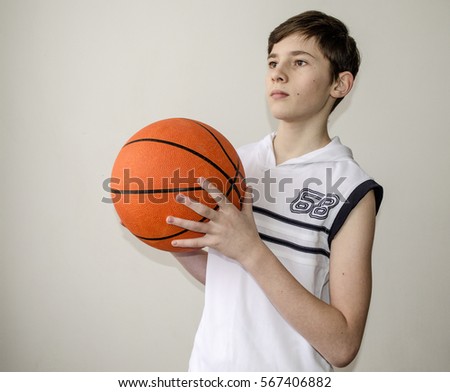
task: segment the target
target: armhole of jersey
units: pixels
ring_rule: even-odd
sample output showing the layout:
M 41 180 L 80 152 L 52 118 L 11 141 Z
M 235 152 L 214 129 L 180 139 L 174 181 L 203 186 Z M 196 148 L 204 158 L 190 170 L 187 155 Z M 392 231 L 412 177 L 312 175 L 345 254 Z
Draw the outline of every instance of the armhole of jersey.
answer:
M 345 222 L 347 218 L 353 209 L 359 202 L 369 191 L 373 190 L 375 195 L 376 209 L 377 214 L 383 198 L 383 188 L 373 180 L 367 180 L 355 188 L 346 201 L 338 213 L 334 221 L 329 233 L 328 240 L 328 244 L 331 248 L 331 243 L 335 236 L 338 232 Z

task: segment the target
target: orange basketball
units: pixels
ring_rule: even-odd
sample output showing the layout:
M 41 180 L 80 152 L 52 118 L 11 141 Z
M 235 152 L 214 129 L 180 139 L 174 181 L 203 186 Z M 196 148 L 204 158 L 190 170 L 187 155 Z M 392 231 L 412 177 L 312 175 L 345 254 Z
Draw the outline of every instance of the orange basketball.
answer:
M 145 127 L 132 136 L 121 149 L 114 163 L 110 185 L 113 204 L 124 226 L 135 236 L 150 246 L 163 250 L 176 252 L 188 250 L 184 248 L 175 248 L 171 246 L 171 240 L 199 237 L 203 234 L 182 229 L 166 223 L 166 218 L 170 215 L 197 221 L 205 221 L 205 219 L 184 205 L 174 201 L 177 194 L 182 193 L 215 209 L 217 204 L 197 182 L 198 177 L 204 177 L 214 184 L 236 207 L 240 209 L 245 187 L 244 180 L 245 176 L 243 168 L 237 153 L 229 141 L 220 133 L 209 125 L 194 120 L 179 118 L 160 120 Z

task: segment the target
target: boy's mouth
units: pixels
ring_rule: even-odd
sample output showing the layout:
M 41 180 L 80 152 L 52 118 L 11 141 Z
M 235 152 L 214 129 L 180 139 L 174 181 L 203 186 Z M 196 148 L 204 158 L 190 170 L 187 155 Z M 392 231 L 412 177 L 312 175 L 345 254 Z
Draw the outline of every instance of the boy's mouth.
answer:
M 273 90 L 270 94 L 271 97 L 275 99 L 280 99 L 285 98 L 289 96 L 289 94 L 281 90 Z

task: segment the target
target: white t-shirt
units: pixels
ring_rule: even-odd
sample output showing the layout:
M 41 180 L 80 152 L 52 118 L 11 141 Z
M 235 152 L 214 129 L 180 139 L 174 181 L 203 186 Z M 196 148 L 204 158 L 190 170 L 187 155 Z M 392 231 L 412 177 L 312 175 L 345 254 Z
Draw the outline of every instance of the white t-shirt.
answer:
M 317 297 L 329 304 L 329 259 L 331 242 L 352 209 L 368 191 L 374 189 L 378 208 L 382 198 L 382 188 L 367 175 L 352 158 L 351 150 L 341 144 L 338 138 L 334 138 L 327 146 L 276 166 L 271 133 L 259 142 L 242 147 L 238 151 L 244 166 L 247 182 L 253 189 L 253 207 L 255 219 L 261 238 L 284 265 L 301 284 Z M 190 371 L 329 371 L 333 368 L 307 341 L 284 320 L 252 277 L 236 262 L 211 249 L 208 256 L 204 310 L 196 336 L 189 366 Z

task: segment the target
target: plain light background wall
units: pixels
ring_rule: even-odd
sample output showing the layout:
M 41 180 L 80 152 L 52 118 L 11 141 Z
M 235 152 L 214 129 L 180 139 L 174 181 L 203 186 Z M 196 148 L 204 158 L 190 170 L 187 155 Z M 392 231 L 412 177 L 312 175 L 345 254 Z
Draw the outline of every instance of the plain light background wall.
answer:
M 357 161 L 385 187 L 385 198 L 379 215 L 373 262 L 374 278 L 373 299 L 364 341 L 358 358 L 345 370 L 364 371 L 450 371 L 450 259 L 448 253 L 450 226 L 450 169 L 449 72 L 450 2 L 446 0 L 293 1 L 229 0 L 133 0 L 0 0 L 0 179 L 0 371 L 185 371 L 202 306 L 203 290 L 167 254 L 154 250 L 132 237 L 119 224 L 112 205 L 101 202 L 108 195 L 102 186 L 124 141 L 143 126 L 163 118 L 183 116 L 205 121 L 224 133 L 236 147 L 261 138 L 276 127 L 265 105 L 266 38 L 271 30 L 288 17 L 309 9 L 318 9 L 344 20 L 358 43 L 364 61 L 355 88 L 329 121 L 331 132 L 352 148 Z

